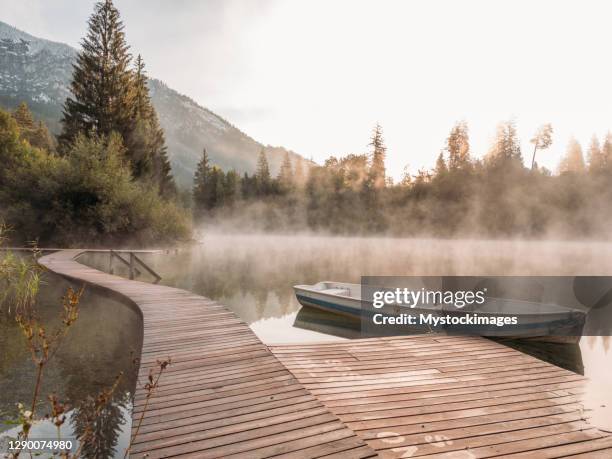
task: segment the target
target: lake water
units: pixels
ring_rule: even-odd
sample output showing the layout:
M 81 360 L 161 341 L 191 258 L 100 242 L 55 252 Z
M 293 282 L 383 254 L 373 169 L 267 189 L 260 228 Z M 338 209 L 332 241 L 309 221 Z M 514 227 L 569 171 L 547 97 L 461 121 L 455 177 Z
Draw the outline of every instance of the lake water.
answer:
M 358 325 L 338 316 L 301 308 L 293 296 L 292 285 L 327 280 L 357 282 L 365 275 L 612 275 L 612 244 L 579 242 L 459 241 L 309 236 L 271 236 L 206 234 L 201 244 L 168 253 L 142 256 L 163 278 L 163 284 L 179 287 L 210 297 L 226 305 L 247 322 L 265 343 L 335 340 L 359 337 Z M 110 431 L 118 456 L 122 457 L 130 426 L 129 400 L 135 386 L 129 349 L 139 348 L 141 324 L 137 314 L 124 304 L 100 297 L 90 290 L 82 300 L 81 316 L 45 378 L 42 394 L 54 392 L 62 399 L 75 403 L 109 385 L 120 370 L 128 374 L 105 424 Z M 591 377 L 584 403 L 597 426 L 612 431 L 612 354 L 609 337 L 584 337 L 578 346 L 511 343 L 524 351 Z M 5 418 L 15 410 L 15 402 L 29 400 L 33 385 L 34 371 L 14 323 L 0 321 L 0 410 Z M 58 313 L 59 299 L 69 284 L 51 276 L 42 294 L 40 308 L 47 322 L 52 323 Z M 80 260 L 101 270 L 109 270 L 109 255 L 88 254 Z M 67 426 L 66 436 L 78 418 L 78 406 L 74 412 L 74 422 Z M 116 274 L 127 275 L 127 271 L 115 263 Z M 37 427 L 44 433 L 50 430 L 44 423 Z M 140 279 L 151 280 L 145 274 Z
M 69 439 L 84 426 L 84 420 L 90 412 L 89 397 L 95 397 L 103 389 L 111 387 L 119 373 L 123 371 L 123 376 L 109 407 L 105 409 L 96 425 L 102 439 L 86 456 L 98 458 L 123 457 L 123 452 L 129 443 L 131 398 L 135 388 L 136 376 L 130 350 L 139 355 L 142 337 L 141 320 L 137 312 L 124 304 L 98 295 L 88 289 L 81 299 L 79 317 L 60 346 L 59 350 L 46 367 L 43 377 L 37 412 L 40 416 L 51 412 L 47 395 L 56 394 L 59 399 L 71 407 L 61 431 L 62 439 Z M 9 438 L 15 438 L 20 428 L 3 422 L 15 419 L 17 411 L 16 403 L 22 402 L 28 408 L 32 401 L 36 372 L 23 336 L 13 317 L 0 314 L 0 446 L 0 456 Z M 48 333 L 60 325 L 61 298 L 70 284 L 59 277 L 46 273 L 36 307 Z M 48 420 L 34 424 L 30 438 L 57 439 L 57 430 Z

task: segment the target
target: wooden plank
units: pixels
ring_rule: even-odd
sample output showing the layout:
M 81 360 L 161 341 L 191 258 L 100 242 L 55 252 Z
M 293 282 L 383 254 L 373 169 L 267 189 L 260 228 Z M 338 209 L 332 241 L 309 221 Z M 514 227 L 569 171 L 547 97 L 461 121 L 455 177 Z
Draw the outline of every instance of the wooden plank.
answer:
M 365 450 L 371 457 L 375 452 L 302 385 L 236 315 L 219 303 L 183 290 L 125 279 L 98 271 L 80 264 L 76 259 L 85 250 L 60 250 L 40 258 L 39 262 L 51 271 L 79 283 L 88 284 L 122 297 L 140 310 L 143 321 L 143 334 L 139 378 L 146 381 L 149 370 L 157 368 L 157 360 L 172 357 L 172 363 L 165 371 L 145 410 L 146 392 L 139 386 L 134 397 L 132 432 L 136 432 L 136 422 L 144 412 L 142 425 L 134 441 L 131 457 L 226 457 L 233 454 L 248 454 L 252 457 L 265 457 L 299 451 L 300 457 L 309 457 L 337 451 L 340 439 L 352 446 L 345 451 L 348 458 L 362 457 Z M 140 260 L 132 252 L 131 262 Z
M 331 415 L 326 415 L 319 417 L 307 418 L 298 422 L 286 423 L 282 425 L 262 428 L 201 441 L 193 441 L 186 444 L 176 445 L 166 448 L 151 450 L 147 458 L 153 459 L 179 455 L 186 457 L 205 459 L 224 458 L 237 453 L 251 453 L 255 450 L 270 446 L 276 446 L 276 450 L 282 453 L 283 447 L 287 449 L 292 450 L 299 446 L 303 439 L 315 436 L 319 436 L 329 432 L 344 429 L 343 425 L 339 422 L 324 421 Z M 210 448 L 211 444 L 216 446 Z
M 598 439 L 609 439 L 609 434 L 599 431 L 589 424 L 582 406 L 585 378 L 484 338 L 430 335 L 422 337 L 390 337 L 327 343 L 287 344 L 270 347 L 282 363 L 319 399 L 383 458 L 415 457 L 424 458 L 466 459 L 497 457 L 538 459 L 585 451 L 607 451 L 608 447 Z
M 605 435 L 594 429 L 550 435 L 539 438 L 517 441 L 478 448 L 469 448 L 469 457 L 473 459 L 481 459 L 494 457 L 508 459 L 554 459 L 563 457 L 565 451 L 576 451 L 581 452 L 590 450 L 590 448 L 594 448 L 593 441 L 601 438 Z M 449 452 L 420 456 L 423 459 L 457 459 L 457 452 Z
M 457 454 L 457 451 L 472 451 L 482 447 L 475 453 L 475 457 L 490 457 L 487 453 L 494 449 L 499 451 L 508 446 L 506 443 L 526 442 L 526 440 L 532 440 L 532 444 L 537 444 L 542 437 L 579 432 L 588 428 L 587 424 L 582 421 L 572 422 L 542 426 L 530 425 L 528 428 L 500 433 L 488 435 L 482 435 L 452 440 L 445 436 L 438 434 L 429 437 L 427 441 L 421 444 L 400 446 L 395 445 L 390 449 L 379 452 L 382 457 L 395 457 L 409 452 L 414 457 L 444 457 L 449 458 Z
M 462 448 L 478 446 L 478 438 L 493 438 L 492 443 L 503 442 L 508 432 L 521 431 L 527 431 L 533 428 L 576 422 L 586 426 L 582 414 L 578 411 L 554 415 L 531 417 L 523 419 L 496 422 L 488 424 L 469 427 L 463 427 L 451 429 L 441 429 L 432 434 L 431 432 L 406 435 L 395 435 L 390 432 L 383 435 L 379 434 L 377 439 L 368 440 L 368 444 L 378 450 L 419 445 L 428 445 L 433 442 L 438 450 L 443 446 L 452 446 L 464 443 Z M 444 443 L 440 444 L 443 439 Z

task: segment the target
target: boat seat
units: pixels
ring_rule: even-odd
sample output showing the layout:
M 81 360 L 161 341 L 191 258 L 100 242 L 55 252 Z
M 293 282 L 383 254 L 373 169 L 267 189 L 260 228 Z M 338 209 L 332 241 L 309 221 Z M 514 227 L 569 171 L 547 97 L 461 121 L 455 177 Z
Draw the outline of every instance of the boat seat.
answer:
M 329 289 L 325 289 L 320 291 L 323 293 L 329 294 L 331 295 L 335 295 L 350 296 L 350 290 L 345 288 L 331 288 Z

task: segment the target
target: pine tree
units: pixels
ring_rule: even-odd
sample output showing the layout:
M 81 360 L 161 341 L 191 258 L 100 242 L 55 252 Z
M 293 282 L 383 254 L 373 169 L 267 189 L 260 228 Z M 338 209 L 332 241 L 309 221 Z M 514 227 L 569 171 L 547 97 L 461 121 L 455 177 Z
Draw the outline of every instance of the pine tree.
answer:
M 250 176 L 245 172 L 243 176 L 240 181 L 240 193 L 243 199 L 249 199 L 253 197 L 257 194 L 256 180 L 256 176 Z
M 568 145 L 566 155 L 561 161 L 559 168 L 559 173 L 581 173 L 585 171 L 585 165 L 581 146 L 575 139 L 571 139 Z
M 79 133 L 103 135 L 107 135 L 114 131 L 118 132 L 125 139 L 132 125 L 131 117 L 132 113 L 131 106 L 132 73 L 130 67 L 131 56 L 126 42 L 122 23 L 118 11 L 110 0 L 96 3 L 93 13 L 89 19 L 87 36 L 81 41 L 82 49 L 79 53 L 74 66 L 73 77 L 70 89 L 72 94 L 65 102 L 62 122 L 63 128 L 60 138 L 60 143 L 65 149 Z
M 446 149 L 449 155 L 448 164 L 448 169 L 452 171 L 467 167 L 470 163 L 470 147 L 469 142 L 468 127 L 466 121 L 460 121 L 452 129 L 447 140 L 447 144 Z
M 217 166 L 212 166 L 210 170 L 209 176 L 210 186 L 209 185 L 210 192 L 208 195 L 208 200 L 206 203 L 206 208 L 210 210 L 224 205 L 224 183 L 225 175 L 221 169 Z
M 588 168 L 589 172 L 594 173 L 601 172 L 604 168 L 604 160 L 601 147 L 599 141 L 595 135 L 593 135 L 589 148 L 588 153 Z
M 284 192 L 289 191 L 293 187 L 294 183 L 294 179 L 291 161 L 288 152 L 286 152 L 282 163 L 280 169 L 277 179 L 280 187 Z
M 211 169 L 206 149 L 203 149 L 202 157 L 197 166 L 194 178 L 193 195 L 194 213 L 199 216 L 206 210 L 207 210 L 211 192 L 210 175 Z
M 448 168 L 445 161 L 443 153 L 441 152 L 438 157 L 436 162 L 435 171 L 434 171 L 436 177 L 440 177 L 447 173 L 448 172 Z
M 25 102 L 22 102 L 12 114 L 19 128 L 21 137 L 29 142 L 30 145 L 47 151 L 52 153 L 55 149 L 54 141 L 45 124 L 41 122 L 35 122 L 31 112 Z
M 522 158 L 520 146 L 516 129 L 515 122 L 511 120 L 499 124 L 497 128 L 497 132 L 495 141 L 487 156 L 487 163 L 491 166 L 495 167 L 499 166 L 504 167 L 511 165 L 517 166 L 522 165 Z
M 240 177 L 235 170 L 230 170 L 225 174 L 224 183 L 224 203 L 229 206 L 233 205 L 238 197 L 239 193 Z
M 67 99 L 64 107 L 63 130 L 58 140 L 65 151 L 78 134 L 93 135 L 109 135 L 112 131 L 120 134 L 126 148 L 126 156 L 130 163 L 133 178 L 152 182 L 162 196 L 170 197 L 176 194 L 176 187 L 171 172 L 164 135 L 150 99 L 144 63 L 140 55 L 136 58 L 135 69 L 131 69 L 131 56 L 125 39 L 124 28 L 118 11 L 110 0 L 106 0 L 96 4 L 88 23 L 88 32 L 82 43 L 82 49 L 74 66 L 71 88 L 72 96 Z
M 161 194 L 168 197 L 176 193 L 176 187 L 171 172 L 171 167 L 168 159 L 164 133 L 159 124 L 157 115 L 150 98 L 144 61 L 139 54 L 136 60 L 131 92 L 132 110 L 132 125 L 127 137 L 126 142 L 128 153 L 132 166 L 132 171 L 135 178 L 151 179 L 159 188 Z
M 147 78 L 144 61 L 139 53 L 135 61 L 135 65 L 133 81 L 133 99 L 134 115 L 144 119 L 149 118 L 154 110 L 151 103 L 147 82 Z
M 15 110 L 12 115 L 21 130 L 34 130 L 35 124 L 32 114 L 25 102 L 21 102 Z
M 369 146 L 372 147 L 371 158 L 370 176 L 372 183 L 374 189 L 384 188 L 385 184 L 385 167 L 386 149 L 382 134 L 382 128 L 378 123 L 374 129 Z
M 257 186 L 257 190 L 258 194 L 262 195 L 266 195 L 270 193 L 271 189 L 271 176 L 268 163 L 264 149 L 263 148 L 260 152 L 257 163 L 257 167 L 255 177 Z

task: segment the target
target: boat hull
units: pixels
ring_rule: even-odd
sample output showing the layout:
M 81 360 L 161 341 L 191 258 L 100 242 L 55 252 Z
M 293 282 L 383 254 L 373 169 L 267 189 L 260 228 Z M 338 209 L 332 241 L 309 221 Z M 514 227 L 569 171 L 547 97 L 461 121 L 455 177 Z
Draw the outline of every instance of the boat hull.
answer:
M 454 326 L 438 327 L 432 330 L 429 326 L 418 325 L 401 327 L 404 333 L 411 333 L 436 332 L 494 337 L 501 337 L 509 339 L 520 339 L 556 343 L 579 343 L 584 325 L 584 315 L 572 313 L 544 315 L 540 314 L 524 314 L 520 316 L 521 327 L 504 330 L 494 325 L 475 326 L 471 325 L 464 328 Z M 294 286 L 297 301 L 303 306 L 313 308 L 359 320 L 379 312 L 367 307 L 363 307 L 358 284 L 343 284 L 327 282 L 323 282 L 312 286 Z M 424 314 L 447 315 L 456 317 L 468 314 L 470 311 L 451 309 L 444 310 L 440 307 L 432 308 L 421 308 L 417 307 L 409 309 L 411 314 Z M 498 316 L 511 315 L 497 313 L 492 315 Z M 337 288 L 321 288 L 322 285 Z M 489 315 L 478 311 L 478 315 Z M 400 312 L 396 307 L 396 313 Z

